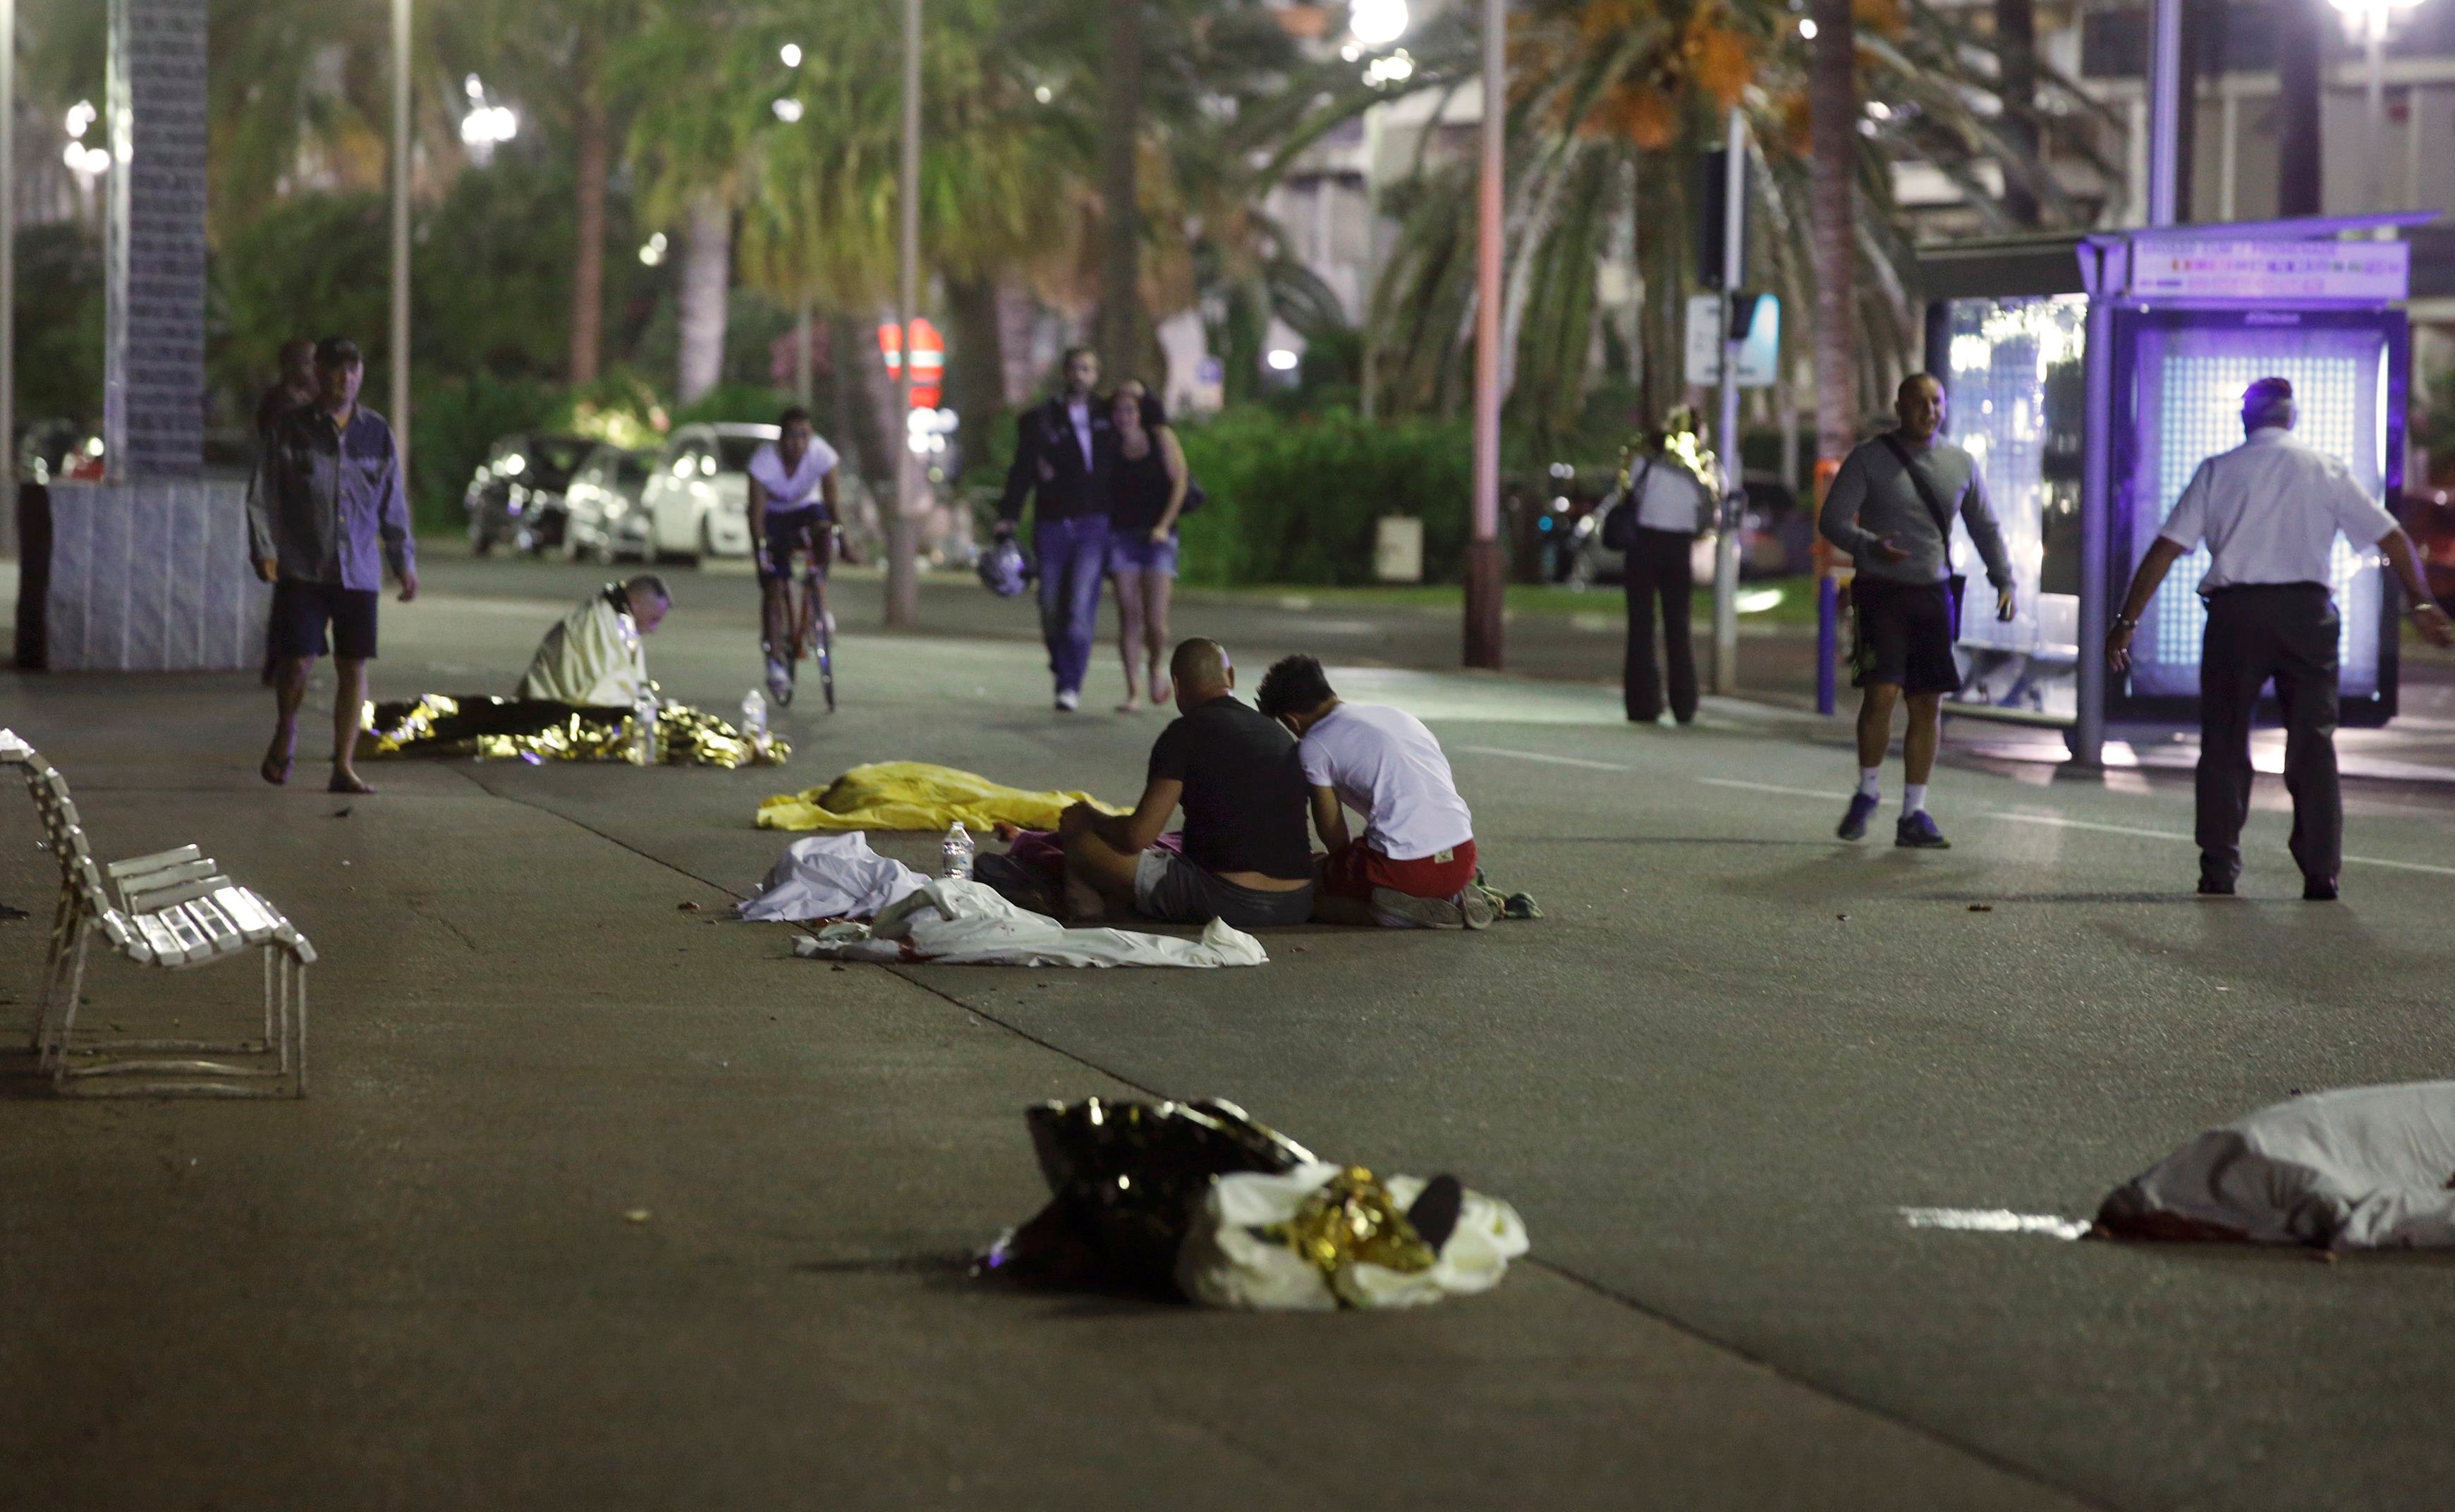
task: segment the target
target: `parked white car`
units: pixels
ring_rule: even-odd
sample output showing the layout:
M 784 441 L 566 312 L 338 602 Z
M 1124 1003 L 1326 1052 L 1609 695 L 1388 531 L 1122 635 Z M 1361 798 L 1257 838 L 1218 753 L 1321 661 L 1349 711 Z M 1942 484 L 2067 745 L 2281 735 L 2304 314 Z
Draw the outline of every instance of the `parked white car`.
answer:
M 648 523 L 642 500 L 647 482 L 661 454 L 656 452 L 635 452 L 601 443 L 592 451 L 565 490 L 564 554 L 569 558 L 604 564 L 625 558 L 644 558 L 652 554 L 648 539 Z
M 773 424 L 702 423 L 680 427 L 670 436 L 642 491 L 642 506 L 647 515 L 650 554 L 661 557 L 749 556 L 753 548 L 747 515 L 747 463 L 760 445 L 780 438 L 780 428 Z

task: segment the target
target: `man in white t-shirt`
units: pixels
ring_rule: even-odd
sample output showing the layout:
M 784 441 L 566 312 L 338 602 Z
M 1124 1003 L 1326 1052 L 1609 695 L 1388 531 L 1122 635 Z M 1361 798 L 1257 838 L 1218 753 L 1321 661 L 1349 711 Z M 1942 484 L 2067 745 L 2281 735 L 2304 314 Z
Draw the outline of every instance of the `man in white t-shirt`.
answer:
M 2291 433 L 2299 413 L 2289 380 L 2270 376 L 2252 383 L 2243 397 L 2244 444 L 2202 461 L 2137 568 L 2124 606 L 2108 632 L 2105 655 L 2118 676 L 2130 667 L 2132 635 L 2172 565 L 2204 540 L 2213 563 L 2198 587 L 2207 609 L 2201 670 L 2201 751 L 2196 777 L 2196 837 L 2201 850 L 2200 895 L 2232 896 L 2242 864 L 2239 841 L 2252 795 L 2251 719 L 2261 690 L 2272 678 L 2286 728 L 2284 776 L 2295 812 L 2289 849 L 2304 876 L 2305 900 L 2335 900 L 2340 891 L 2342 808 L 2333 738 L 2338 717 L 2340 617 L 2329 590 L 2333 543 L 2341 532 L 2360 550 L 2375 546 L 2403 583 L 2421 634 L 2442 647 L 2455 640 L 2455 630 L 2429 594 L 2413 543 L 2387 511 L 2363 489 L 2343 461 L 2301 443 Z
M 825 573 L 831 561 L 839 501 L 837 474 L 839 454 L 814 432 L 809 412 L 795 406 L 780 415 L 781 439 L 761 445 L 746 467 L 749 479 L 748 516 L 762 592 L 762 644 L 769 689 L 779 702 L 789 702 L 792 689 L 791 670 L 783 661 L 791 644 L 789 590 L 795 551 L 805 551 L 817 575 L 818 612 L 831 630 L 833 623 L 825 603 Z
M 1494 911 L 1474 885 L 1478 870 L 1471 812 L 1456 790 L 1449 763 L 1432 733 L 1415 716 L 1390 706 L 1344 702 L 1335 696 L 1316 657 L 1299 655 L 1283 658 L 1268 671 L 1257 694 L 1257 707 L 1294 734 L 1311 797 L 1314 825 L 1329 853 L 1318 859 L 1314 917 L 1322 921 L 1425 928 L 1482 928 L 1491 922 Z M 1349 808 L 1365 817 L 1363 836 L 1352 837 L 1345 815 Z

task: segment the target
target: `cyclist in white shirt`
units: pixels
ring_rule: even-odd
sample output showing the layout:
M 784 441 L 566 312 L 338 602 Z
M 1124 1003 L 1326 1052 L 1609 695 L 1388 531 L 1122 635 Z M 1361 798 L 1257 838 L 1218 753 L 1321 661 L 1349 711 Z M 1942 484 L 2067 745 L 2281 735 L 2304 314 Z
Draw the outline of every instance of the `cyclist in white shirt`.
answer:
M 779 701 L 790 701 L 791 673 L 784 660 L 791 643 L 789 589 L 795 551 L 805 551 L 818 574 L 818 613 L 831 631 L 833 623 L 825 599 L 825 574 L 831 561 L 835 521 L 839 518 L 838 453 L 815 433 L 808 411 L 794 406 L 780 415 L 781 439 L 761 445 L 748 463 L 750 528 L 762 592 L 762 645 L 769 689 Z
M 2333 543 L 2340 531 L 2359 548 L 2375 544 L 2404 585 L 2419 631 L 2439 647 L 2455 643 L 2455 628 L 2428 592 L 2413 544 L 2389 513 L 2356 482 L 2344 462 L 2303 444 L 2290 433 L 2299 416 L 2290 381 L 2268 376 L 2252 383 L 2243 397 L 2244 444 L 2202 461 L 2137 569 L 2126 601 L 2108 633 L 2105 656 L 2117 675 L 2128 670 L 2133 634 L 2171 566 L 2204 540 L 2213 562 L 2198 588 L 2208 607 L 2201 669 L 2201 746 L 2196 794 L 2201 895 L 2232 896 L 2242 864 L 2239 842 L 2252 791 L 2251 717 L 2261 690 L 2272 677 L 2287 729 L 2284 776 L 2295 812 L 2289 849 L 2304 876 L 2304 900 L 2327 901 L 2338 897 L 2342 842 L 2342 807 L 2333 737 L 2337 722 L 2340 618 L 2328 588 Z

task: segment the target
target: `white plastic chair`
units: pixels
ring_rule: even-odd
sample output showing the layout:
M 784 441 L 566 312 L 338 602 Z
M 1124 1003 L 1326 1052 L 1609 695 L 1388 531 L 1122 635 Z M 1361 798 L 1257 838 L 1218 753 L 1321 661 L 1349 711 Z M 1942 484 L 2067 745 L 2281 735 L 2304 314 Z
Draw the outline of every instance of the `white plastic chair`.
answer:
M 14 733 L 0 728 L 0 766 L 22 770 L 62 875 L 32 1041 L 39 1068 L 63 1095 L 304 1097 L 308 967 L 317 958 L 312 947 L 282 914 L 261 896 L 228 879 L 194 845 L 97 867 L 64 776 Z M 180 970 L 261 950 L 266 982 L 262 1038 L 238 1041 L 72 1038 L 89 947 L 97 932 L 114 952 L 140 966 Z M 199 1058 L 206 1056 L 254 1056 L 255 1064 Z

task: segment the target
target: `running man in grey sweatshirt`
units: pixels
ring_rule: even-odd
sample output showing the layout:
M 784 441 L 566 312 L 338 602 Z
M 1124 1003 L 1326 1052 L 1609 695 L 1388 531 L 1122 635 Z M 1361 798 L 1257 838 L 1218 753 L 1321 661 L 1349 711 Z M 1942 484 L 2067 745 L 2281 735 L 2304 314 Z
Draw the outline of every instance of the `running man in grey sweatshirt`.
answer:
M 1958 632 L 1950 588 L 1949 520 L 1958 514 L 1983 560 L 2001 621 L 2014 616 L 2014 576 L 1975 461 L 1965 451 L 1938 439 L 1947 408 L 1942 384 L 1923 372 L 1904 379 L 1896 397 L 1897 429 L 1854 449 L 1830 487 L 1818 524 L 1824 537 L 1852 556 L 1856 571 L 1852 594 L 1857 627 L 1853 681 L 1863 693 L 1856 726 L 1859 783 L 1836 833 L 1844 839 L 1860 839 L 1880 799 L 1879 775 L 1896 705 L 1906 698 L 1908 716 L 1904 744 L 1905 792 L 1895 843 L 1912 848 L 1949 848 L 1925 808 L 1926 791 L 1939 737 L 1940 701 L 1960 683 L 1953 648 Z

